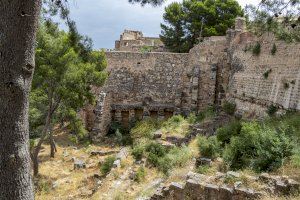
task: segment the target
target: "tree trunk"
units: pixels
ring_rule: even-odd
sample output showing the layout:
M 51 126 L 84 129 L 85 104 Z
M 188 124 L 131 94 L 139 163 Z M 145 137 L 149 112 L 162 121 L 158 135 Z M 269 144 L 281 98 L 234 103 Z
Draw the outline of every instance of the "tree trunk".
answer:
M 35 53 L 35 38 L 41 4 L 41 0 L 0 0 L 0 199 L 11 200 L 33 200 L 34 196 L 30 164 L 29 143 L 28 145 L 29 137 L 28 112 L 29 102 L 28 100 L 35 63 L 34 57 Z
M 57 152 L 56 144 L 54 139 L 53 136 L 53 127 L 51 127 L 50 130 L 50 138 L 49 136 L 50 142 L 50 146 L 51 150 L 50 153 L 50 157 L 53 158 L 55 157 L 55 153 Z
M 48 113 L 46 119 L 45 125 L 42 131 L 41 137 L 37 145 L 37 146 L 34 147 L 31 154 L 32 164 L 33 162 L 33 168 L 34 176 L 37 176 L 39 172 L 39 164 L 38 155 L 40 151 L 42 145 L 44 141 L 47 136 L 51 123 L 52 113 L 52 102 L 50 102 Z

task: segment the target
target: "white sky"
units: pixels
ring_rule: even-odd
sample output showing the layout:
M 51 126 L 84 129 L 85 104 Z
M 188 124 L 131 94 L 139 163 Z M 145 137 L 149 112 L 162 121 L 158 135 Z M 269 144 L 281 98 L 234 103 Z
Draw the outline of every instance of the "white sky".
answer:
M 144 7 L 137 5 L 128 4 L 128 0 L 74 0 L 70 4 L 71 14 L 72 18 L 76 21 L 79 32 L 92 38 L 94 42 L 94 48 L 98 49 L 101 48 L 114 48 L 114 41 L 117 40 L 124 29 L 128 29 L 139 30 L 143 32 L 145 36 L 158 36 L 161 30 L 160 25 L 163 21 L 162 16 L 164 12 L 164 7 L 172 2 L 182 0 L 168 0 L 163 6 L 154 8 L 148 5 Z M 250 0 L 246 1 L 242 0 L 237 0 L 243 8 L 246 4 L 257 4 L 260 0 Z

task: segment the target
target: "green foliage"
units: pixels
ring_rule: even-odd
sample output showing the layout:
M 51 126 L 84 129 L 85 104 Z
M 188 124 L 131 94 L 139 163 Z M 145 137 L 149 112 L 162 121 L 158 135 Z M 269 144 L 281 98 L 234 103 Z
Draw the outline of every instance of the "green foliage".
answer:
M 191 158 L 192 156 L 190 149 L 187 147 L 183 147 L 179 148 L 177 147 L 172 149 L 162 157 L 160 157 L 159 156 L 157 165 L 158 169 L 166 175 L 168 175 L 170 171 L 171 170 L 176 167 L 182 167 L 186 165 Z
M 196 170 L 197 173 L 202 174 L 208 174 L 210 170 L 210 166 L 206 165 L 202 165 L 204 166 L 199 166 Z
M 208 107 L 203 111 L 198 114 L 196 120 L 198 122 L 200 122 L 206 119 L 209 119 L 216 116 L 216 110 L 214 106 L 210 106 Z
M 290 86 L 288 82 L 284 82 L 283 85 L 284 85 L 284 89 L 288 89 Z
M 260 54 L 261 50 L 261 45 L 258 41 L 253 47 L 252 50 L 252 54 L 258 56 Z
M 170 129 L 174 129 L 178 127 L 179 125 L 180 127 L 180 123 L 181 123 L 185 120 L 183 116 L 179 115 L 174 115 L 162 124 L 162 128 L 163 127 L 167 128 L 166 127 Z
M 272 71 L 272 69 L 270 69 L 266 71 L 263 75 L 265 79 L 268 79 L 269 75 Z
M 102 174 L 108 174 L 111 170 L 113 166 L 113 164 L 116 159 L 114 156 L 111 156 L 107 157 L 102 165 L 101 164 L 100 170 Z
M 139 183 L 143 182 L 145 179 L 146 175 L 146 171 L 144 167 L 139 167 L 134 177 L 134 181 L 138 182 Z
M 242 126 L 240 122 L 241 121 L 235 120 L 226 125 L 222 127 L 217 129 L 217 136 L 216 136 L 219 142 L 220 141 L 224 147 L 225 143 L 226 144 L 230 143 L 230 139 L 234 136 L 240 135 L 239 134 L 241 130 Z
M 275 55 L 277 51 L 277 47 L 275 43 L 274 43 L 271 50 L 271 54 L 274 55 Z
M 251 31 L 255 33 L 260 36 L 267 32 L 272 32 L 278 39 L 283 40 L 287 42 L 293 42 L 300 41 L 300 31 L 299 26 L 300 22 L 298 18 L 299 16 L 299 12 L 300 0 L 289 1 L 273 0 L 269 1 L 263 1 L 257 6 L 249 5 L 245 7 L 246 14 L 248 19 L 250 19 L 248 24 Z
M 145 150 L 147 153 L 147 161 L 154 166 L 157 167 L 160 165 L 160 158 L 164 157 L 166 155 L 167 151 L 167 149 L 163 146 L 162 145 L 155 142 L 151 142 L 151 143 L 147 145 Z
M 199 136 L 197 140 L 200 153 L 202 157 L 211 158 L 213 159 L 219 156 L 221 152 L 221 145 L 220 143 L 215 136 L 209 137 L 208 138 L 204 136 Z
M 130 134 L 134 141 L 135 140 L 141 139 L 145 138 L 152 139 L 153 137 L 154 132 L 160 128 L 162 123 L 155 119 L 151 119 L 151 118 L 136 123 L 136 125 L 130 130 Z
M 186 0 L 181 3 L 175 2 L 165 8 L 164 18 L 165 24 L 161 24 L 162 31 L 161 38 L 167 48 L 174 52 L 187 52 L 199 41 L 199 37 L 205 37 L 219 35 L 225 35 L 228 28 L 234 25 L 235 17 L 244 15 L 240 6 L 236 0 L 205 0 L 201 1 L 193 0 Z
M 194 124 L 197 120 L 197 115 L 196 117 L 195 113 L 191 113 L 187 118 L 188 119 L 186 119 L 189 124 Z
M 262 126 L 255 122 L 250 123 L 244 123 L 241 130 L 241 133 L 237 136 L 232 137 L 229 144 L 227 145 L 223 154 L 224 161 L 230 166 L 230 168 L 235 170 L 239 169 L 243 169 L 249 167 L 258 172 L 263 171 L 270 171 L 275 170 L 282 166 L 286 158 L 288 158 L 292 155 L 293 147 L 291 140 L 284 131 L 278 132 L 274 129 Z
M 223 112 L 224 110 L 227 114 L 232 115 L 235 113 L 236 109 L 236 104 L 234 103 L 230 103 L 232 102 L 225 101 L 222 106 Z
M 32 84 L 32 91 L 30 94 L 30 120 L 31 138 L 38 129 L 44 125 L 46 116 L 49 114 L 53 124 L 55 123 L 70 122 L 69 127 L 72 132 L 75 133 L 80 141 L 88 134 L 84 128 L 81 121 L 77 115 L 78 110 L 83 107 L 86 103 L 94 103 L 94 94 L 93 96 L 91 85 L 99 86 L 102 85 L 106 77 L 106 73 L 103 72 L 106 65 L 105 56 L 104 52 L 93 52 L 89 50 L 91 45 L 90 41 L 85 41 L 88 43 L 75 43 L 72 39 L 73 33 L 67 33 L 58 29 L 58 26 L 50 21 L 41 23 L 37 36 L 36 59 L 36 66 Z
M 274 116 L 277 112 L 278 111 L 278 107 L 272 104 L 272 105 L 269 106 L 267 110 L 267 114 L 270 116 Z
M 298 149 L 294 150 L 294 153 L 292 157 L 291 158 L 291 162 L 294 167 L 300 168 L 300 150 L 298 146 Z
M 140 53 L 148 53 L 152 51 L 153 49 L 153 47 L 149 46 L 143 46 L 140 51 L 142 52 Z
M 141 160 L 143 157 L 145 149 L 145 147 L 146 146 L 140 144 L 136 145 L 133 147 L 132 152 L 131 152 L 133 157 L 137 160 Z

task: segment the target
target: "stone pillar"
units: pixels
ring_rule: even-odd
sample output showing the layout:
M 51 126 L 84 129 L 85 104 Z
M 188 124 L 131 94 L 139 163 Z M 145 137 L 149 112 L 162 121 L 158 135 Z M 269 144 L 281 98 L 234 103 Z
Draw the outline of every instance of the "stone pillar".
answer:
M 199 82 L 200 68 L 196 66 L 193 71 L 193 76 L 191 78 L 191 107 L 193 111 L 197 111 L 198 103 L 199 87 Z
M 165 118 L 165 116 L 164 109 L 159 109 L 158 112 L 158 119 L 160 120 Z
M 129 122 L 134 122 L 136 120 L 135 117 L 135 110 L 134 109 L 130 109 L 129 112 Z
M 235 23 L 235 30 L 237 31 L 244 32 L 246 29 L 246 19 L 242 17 L 237 17 Z
M 123 122 L 122 121 L 122 114 L 121 110 L 116 110 L 115 113 L 115 121 L 119 123 Z
M 143 119 L 146 119 L 150 117 L 150 113 L 148 108 L 146 107 L 144 107 L 143 115 Z

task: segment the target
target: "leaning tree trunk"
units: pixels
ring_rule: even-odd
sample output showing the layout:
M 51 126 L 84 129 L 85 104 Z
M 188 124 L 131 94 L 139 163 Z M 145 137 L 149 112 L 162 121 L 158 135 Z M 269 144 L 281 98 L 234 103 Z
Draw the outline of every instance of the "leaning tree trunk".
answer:
M 50 130 L 50 134 L 49 138 L 50 142 L 50 157 L 53 158 L 55 157 L 55 153 L 57 152 L 56 144 L 53 136 L 53 126 L 51 126 Z
M 0 200 L 33 200 L 34 196 L 30 164 L 29 143 L 28 106 L 28 100 L 35 63 L 34 56 L 35 52 L 34 48 L 35 44 L 35 38 L 41 4 L 41 0 L 0 0 Z

